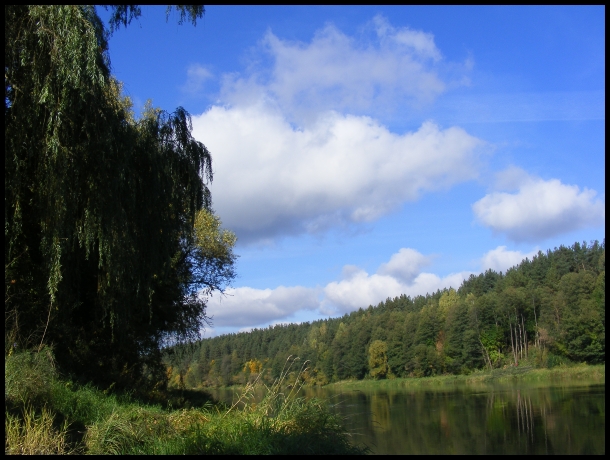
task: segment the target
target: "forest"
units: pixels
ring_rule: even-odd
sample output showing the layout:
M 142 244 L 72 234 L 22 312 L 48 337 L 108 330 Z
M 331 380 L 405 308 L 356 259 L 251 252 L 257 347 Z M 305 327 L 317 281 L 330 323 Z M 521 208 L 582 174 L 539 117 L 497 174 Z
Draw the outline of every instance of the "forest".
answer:
M 600 242 L 578 243 L 542 252 L 503 273 L 490 270 L 465 280 L 458 290 L 448 289 L 413 298 L 404 295 L 362 308 L 340 317 L 300 324 L 281 325 L 201 340 L 194 345 L 167 349 L 164 358 L 173 387 L 195 387 L 241 385 L 259 378 L 269 383 L 280 375 L 289 356 L 299 357 L 306 370 L 301 376 L 305 383 L 321 385 L 348 379 L 418 377 L 446 374 L 466 374 L 478 369 L 517 366 L 526 362 L 537 367 L 551 367 L 568 362 L 605 363 L 605 240 Z

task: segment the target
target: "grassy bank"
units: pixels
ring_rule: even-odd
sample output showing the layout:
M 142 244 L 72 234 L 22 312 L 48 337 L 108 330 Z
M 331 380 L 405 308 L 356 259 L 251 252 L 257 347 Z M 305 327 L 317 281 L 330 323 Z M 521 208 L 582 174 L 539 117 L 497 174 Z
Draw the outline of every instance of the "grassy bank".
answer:
M 430 389 L 444 389 L 464 385 L 510 384 L 521 383 L 531 385 L 541 385 L 545 386 L 557 384 L 568 385 L 580 385 L 584 383 L 605 383 L 605 365 L 597 365 L 577 364 L 570 366 L 564 365 L 549 369 L 538 369 L 531 367 L 512 367 L 505 369 L 495 369 L 491 371 L 477 371 L 469 375 L 449 375 L 415 378 L 403 378 L 379 380 L 341 381 L 329 385 L 332 387 L 351 389 L 395 388 Z
M 252 454 L 349 454 L 366 453 L 366 449 L 354 446 L 340 419 L 329 412 L 324 402 L 319 400 L 306 400 L 296 396 L 296 391 L 285 393 L 280 390 L 287 383 L 280 380 L 266 390 L 266 395 L 260 403 L 255 404 L 252 397 L 254 386 L 245 388 L 238 403 L 231 407 L 209 402 L 195 408 L 173 410 L 136 401 L 128 396 L 109 395 L 90 386 L 80 386 L 59 376 L 54 366 L 51 351 L 45 349 L 39 353 L 21 352 L 5 357 L 5 453 L 16 454 Z

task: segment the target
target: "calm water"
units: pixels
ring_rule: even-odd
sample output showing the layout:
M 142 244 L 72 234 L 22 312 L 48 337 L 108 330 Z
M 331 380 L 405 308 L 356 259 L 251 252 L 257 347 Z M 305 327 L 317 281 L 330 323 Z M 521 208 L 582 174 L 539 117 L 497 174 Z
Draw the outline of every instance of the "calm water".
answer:
M 342 391 L 330 388 L 309 388 L 304 390 L 305 396 L 327 399 L 339 413 L 345 417 L 348 429 L 354 434 L 354 442 L 368 445 L 376 454 L 605 454 L 605 384 L 586 386 L 555 386 L 540 388 L 521 386 L 497 386 L 465 387 L 443 390 L 407 390 L 403 388 L 349 391 Z M 233 392 L 216 392 L 217 398 L 230 402 Z

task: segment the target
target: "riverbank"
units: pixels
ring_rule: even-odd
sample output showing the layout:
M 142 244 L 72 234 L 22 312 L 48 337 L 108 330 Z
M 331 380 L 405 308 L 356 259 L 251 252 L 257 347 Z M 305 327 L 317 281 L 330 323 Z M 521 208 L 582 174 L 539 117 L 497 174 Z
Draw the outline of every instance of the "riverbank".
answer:
M 301 394 L 306 397 L 327 400 L 335 405 L 333 410 L 344 418 L 350 431 L 357 434 L 354 439 L 370 447 L 374 454 L 460 454 L 464 455 L 527 454 L 599 454 L 605 452 L 604 420 L 605 366 L 574 365 L 547 369 L 534 369 L 521 365 L 517 368 L 473 373 L 469 375 L 353 382 L 343 382 L 332 385 L 303 387 Z M 239 393 L 234 386 L 229 388 L 210 390 L 215 397 L 231 404 Z
M 531 385 L 541 385 L 546 386 L 555 384 L 568 385 L 578 385 L 584 382 L 593 382 L 601 384 L 605 383 L 605 365 L 574 364 L 569 366 L 563 365 L 548 369 L 538 369 L 526 366 L 482 371 L 476 371 L 468 375 L 448 375 L 414 378 L 401 378 L 377 380 L 370 379 L 341 381 L 329 384 L 328 388 L 354 389 L 375 388 L 441 389 L 463 385 L 510 384 L 521 383 Z
M 208 401 L 197 407 L 173 409 L 136 400 L 127 395 L 111 395 L 90 386 L 82 386 L 58 376 L 50 350 L 44 349 L 39 353 L 23 351 L 5 357 L 5 454 L 282 454 L 362 454 L 368 451 L 351 443 L 351 436 L 344 428 L 341 419 L 330 412 L 323 401 L 297 397 L 296 391 L 286 394 L 279 391 L 279 384 L 269 387 L 262 401 L 254 403 L 251 387 L 244 388 L 239 404 L 229 406 Z

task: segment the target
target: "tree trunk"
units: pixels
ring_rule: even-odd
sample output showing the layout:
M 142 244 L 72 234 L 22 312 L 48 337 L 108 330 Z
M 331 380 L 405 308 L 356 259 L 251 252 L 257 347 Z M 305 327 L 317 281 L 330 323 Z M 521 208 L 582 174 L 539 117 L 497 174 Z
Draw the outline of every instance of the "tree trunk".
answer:
M 525 320 L 523 317 L 523 315 L 521 315 L 521 323 L 523 326 L 523 346 L 525 350 L 525 359 L 527 359 L 527 332 L 525 329 Z
M 534 302 L 534 298 L 532 295 L 532 306 L 534 309 L 534 322 L 536 325 L 536 335 L 534 338 L 534 344 L 540 351 L 540 340 L 538 332 L 538 318 L 536 315 L 536 305 Z
M 519 358 L 522 359 L 522 349 L 521 330 L 519 322 L 517 315 L 516 316 L 516 322 L 515 331 L 517 346 Z
M 515 341 L 513 339 L 513 335 L 512 324 L 509 318 L 509 326 L 511 337 L 511 343 L 515 365 L 517 364 L 517 360 L 516 349 Z

